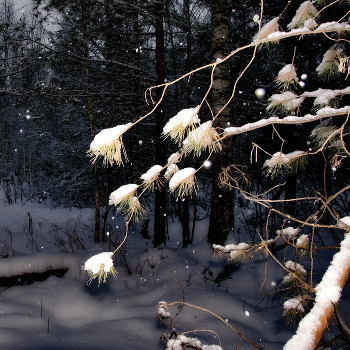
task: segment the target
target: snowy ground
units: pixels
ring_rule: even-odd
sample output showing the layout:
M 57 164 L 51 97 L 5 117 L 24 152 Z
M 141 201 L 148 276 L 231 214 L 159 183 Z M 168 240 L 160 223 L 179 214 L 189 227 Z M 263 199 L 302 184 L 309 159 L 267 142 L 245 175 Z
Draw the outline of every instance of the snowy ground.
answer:
M 198 307 L 212 311 L 227 321 L 242 334 L 267 350 L 281 349 L 294 332 L 281 321 L 281 304 L 280 294 L 262 295 L 276 289 L 285 274 L 271 260 L 249 261 L 235 270 L 220 285 L 211 281 L 211 272 L 215 277 L 223 268 L 226 258 L 214 257 L 210 248 L 205 241 L 206 221 L 197 222 L 194 245 L 184 249 L 179 247 L 181 227 L 175 223 L 170 226 L 170 242 L 164 249 L 154 249 L 149 241 L 132 229 L 126 244 L 115 259 L 115 265 L 118 272 L 118 279 L 109 278 L 108 282 L 98 287 L 96 281 L 86 286 L 86 277 L 81 267 L 89 257 L 99 252 L 114 250 L 115 236 L 111 235 L 109 243 L 94 244 L 92 236 L 93 219 L 94 215 L 92 209 L 51 209 L 47 203 L 29 203 L 10 205 L 2 204 L 0 215 L 0 254 L 9 257 L 0 259 L 0 277 L 28 273 L 40 269 L 68 267 L 68 272 L 61 278 L 51 275 L 47 280 L 26 285 L 19 285 L 8 288 L 0 287 L 0 349 L 48 349 L 126 349 L 145 350 L 164 349 L 164 342 L 159 339 L 163 333 L 168 336 L 169 330 L 157 320 L 156 309 L 159 301 L 173 302 L 183 300 Z M 168 309 L 173 317 L 179 312 L 174 321 L 175 331 L 179 334 L 195 330 L 195 333 L 186 333 L 187 336 L 196 337 L 204 344 L 221 344 L 223 349 L 255 349 L 252 345 L 246 342 L 226 325 L 208 312 L 185 305 L 180 313 L 176 305 Z M 114 218 L 119 233 L 121 241 L 123 235 L 122 222 Z

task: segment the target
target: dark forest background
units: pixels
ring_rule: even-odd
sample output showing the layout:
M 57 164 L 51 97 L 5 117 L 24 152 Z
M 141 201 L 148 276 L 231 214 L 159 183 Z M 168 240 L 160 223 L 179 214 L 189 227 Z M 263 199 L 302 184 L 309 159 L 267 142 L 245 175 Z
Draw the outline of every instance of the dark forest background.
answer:
M 165 164 L 167 157 L 176 150 L 176 145 L 159 137 L 163 124 L 180 110 L 197 106 L 204 96 L 210 83 L 211 69 L 201 70 L 169 88 L 163 102 L 153 115 L 139 123 L 122 137 L 130 160 L 121 167 L 103 167 L 102 161 L 93 165 L 86 153 L 93 138 L 102 129 L 136 121 L 150 110 L 159 97 L 160 89 L 152 89 L 152 97 L 146 92 L 149 87 L 173 80 L 190 71 L 213 61 L 218 52 L 224 55 L 251 42 L 259 27 L 252 18 L 260 12 L 260 1 L 196 0 L 103 0 L 67 0 L 33 1 L 33 8 L 17 9 L 12 0 L 3 0 L 0 5 L 0 181 L 8 203 L 24 203 L 29 200 L 45 200 L 53 206 L 96 207 L 95 240 L 105 239 L 109 194 L 123 184 L 134 182 L 154 164 Z M 250 182 L 242 181 L 241 186 L 253 193 L 262 193 L 278 184 L 284 184 L 269 193 L 270 199 L 299 198 L 321 193 L 325 198 L 348 183 L 348 164 L 346 160 L 337 171 L 332 170 L 324 151 L 309 159 L 307 170 L 271 177 L 263 173 L 262 166 L 269 156 L 261 152 L 256 160 L 253 142 L 271 154 L 279 150 L 282 144 L 271 126 L 235 136 L 230 141 L 225 157 L 213 159 L 213 167 L 198 173 L 199 195 L 180 201 L 164 190 L 160 194 L 148 194 L 143 197 L 144 204 L 150 208 L 145 219 L 154 220 L 154 245 L 166 243 L 166 220 L 180 219 L 182 225 L 184 246 L 191 243 L 195 221 L 210 217 L 208 242 L 222 244 L 231 230 L 237 234 L 235 222 L 240 206 L 245 207 L 249 204 L 237 191 L 225 190 L 218 201 L 217 175 L 224 165 L 235 164 L 246 172 Z M 299 75 L 307 74 L 306 90 L 313 91 L 319 88 L 341 89 L 348 85 L 344 75 L 332 81 L 320 81 L 316 71 L 324 53 L 333 43 L 330 37 L 322 36 L 315 39 L 294 37 L 286 39 L 280 44 L 260 49 L 256 58 L 236 87 L 236 93 L 222 122 L 232 126 L 240 126 L 274 115 L 266 110 L 267 98 L 276 92 L 274 78 L 283 66 L 293 61 Z M 283 151 L 307 150 L 311 147 L 310 132 L 319 122 L 303 124 L 275 126 L 284 141 Z M 251 203 L 252 213 L 246 220 L 246 229 L 253 241 L 257 231 L 265 232 L 268 209 Z M 240 52 L 227 62 L 225 79 L 233 84 L 251 58 L 252 48 Z M 305 217 L 314 210 L 313 203 L 292 201 L 276 204 L 279 209 L 296 217 Z M 285 9 L 287 2 L 265 1 L 263 23 L 277 16 Z M 280 23 L 286 27 L 303 1 L 292 1 L 283 14 Z M 337 13 L 347 13 L 346 2 L 336 4 L 337 8 L 323 11 L 322 22 L 334 20 Z M 201 121 L 210 120 L 216 94 L 211 94 L 201 111 Z M 206 158 L 205 154 L 198 158 L 185 158 L 181 165 L 198 168 Z M 350 213 L 349 202 L 345 196 L 340 196 L 335 204 L 340 212 Z M 269 229 L 278 229 L 283 223 L 283 217 L 269 213 Z M 229 33 L 219 42 L 214 39 L 223 26 Z M 265 99 L 258 99 L 254 93 L 257 88 L 265 88 Z M 311 105 L 306 102 L 300 112 L 310 111 Z M 324 214 L 323 221 L 330 223 L 332 218 Z M 347 104 L 344 96 L 338 106 Z M 298 94 L 304 90 L 300 87 L 295 87 Z

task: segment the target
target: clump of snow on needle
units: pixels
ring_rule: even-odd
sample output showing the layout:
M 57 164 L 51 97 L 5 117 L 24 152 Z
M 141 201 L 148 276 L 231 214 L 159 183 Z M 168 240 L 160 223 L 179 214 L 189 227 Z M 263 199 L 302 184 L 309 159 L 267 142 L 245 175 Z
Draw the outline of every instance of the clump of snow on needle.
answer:
M 276 17 L 270 21 L 263 26 L 258 33 L 254 36 L 253 41 L 259 41 L 265 39 L 271 34 L 279 31 L 279 26 L 278 22 L 280 18 L 281 17 Z
M 199 106 L 195 107 L 197 108 L 192 108 L 184 109 L 179 112 L 167 122 L 163 129 L 163 135 L 166 137 L 170 136 L 176 143 L 181 143 L 184 138 L 187 131 L 193 129 L 195 124 L 200 122 L 199 117 L 198 119 Z
M 104 252 L 93 256 L 86 261 L 84 265 L 84 269 L 89 277 L 87 283 L 90 284 L 93 279 L 98 279 L 98 285 L 105 283 L 107 279 L 110 274 L 115 278 L 117 277 L 117 272 L 114 267 L 112 257 L 114 252 Z
M 125 159 L 127 159 L 126 154 L 122 140 L 122 134 L 132 126 L 132 123 L 128 123 L 123 125 L 119 125 L 112 128 L 104 129 L 97 134 L 94 138 L 87 153 L 93 158 L 92 161 L 95 162 L 99 156 L 103 156 L 103 165 L 111 164 L 109 165 L 123 165 L 123 155 Z
M 162 319 L 169 318 L 171 316 L 169 311 L 167 311 L 168 307 L 166 302 L 164 301 L 160 301 L 159 303 L 158 301 L 157 312 L 157 316 Z
M 278 235 L 285 236 L 289 239 L 289 238 L 293 237 L 298 233 L 300 229 L 299 228 L 287 227 L 281 230 L 277 230 L 276 232 Z
M 332 125 L 330 119 L 328 119 L 323 121 L 312 130 L 310 137 L 315 143 L 317 147 L 323 147 L 327 141 L 328 144 L 329 143 L 339 138 L 339 129 L 334 125 Z
M 285 276 L 280 284 L 282 285 L 286 285 L 295 282 L 300 283 L 300 281 L 304 281 L 306 277 L 307 272 L 304 267 L 300 264 L 290 260 L 286 262 L 285 262 L 284 266 L 289 270 L 291 271 Z
M 283 313 L 282 318 L 286 320 L 287 325 L 293 325 L 295 322 L 295 320 L 298 315 L 301 316 L 305 313 L 305 309 L 303 304 L 305 303 L 305 299 L 300 296 L 296 296 L 298 297 L 291 298 L 285 301 L 283 305 Z
M 177 165 L 175 164 L 171 164 L 167 167 L 164 177 L 165 175 L 165 177 L 168 181 L 175 173 L 179 171 L 179 169 Z
M 194 338 L 188 337 L 182 334 L 183 335 L 179 335 L 176 339 L 169 339 L 167 342 L 166 346 L 166 350 L 182 350 L 186 348 L 198 349 L 205 350 L 223 350 L 221 346 L 219 345 L 207 345 L 203 344 L 196 338 Z
M 342 48 L 335 44 L 331 48 L 327 50 L 323 57 L 322 61 L 316 69 L 317 73 L 318 73 L 319 77 L 325 80 L 329 80 L 330 78 L 338 76 L 339 74 L 343 72 L 343 62 L 347 56 Z
M 244 258 L 248 256 L 249 256 L 249 252 L 252 247 L 252 246 L 247 243 L 243 242 L 238 243 L 237 245 L 233 244 L 229 244 L 224 246 L 215 244 L 211 245 L 215 253 L 222 254 L 226 254 L 228 257 L 228 262 L 238 262 L 239 258 Z
M 304 313 L 305 311 L 305 310 L 302 304 L 303 300 L 300 296 L 298 297 L 292 298 L 285 301 L 283 305 L 285 312 L 290 309 L 294 309 L 299 311 L 300 312 Z
M 305 98 L 306 97 L 300 96 L 291 91 L 286 91 L 280 94 L 275 94 L 271 96 L 268 100 L 270 102 L 266 109 L 267 111 L 278 112 L 284 112 L 282 113 L 289 112 L 294 113 L 297 109 L 298 111 L 300 107 Z
M 305 269 L 301 264 L 294 262 L 290 260 L 286 262 L 284 264 L 286 268 L 300 274 L 305 275 L 306 275 L 307 271 Z
M 175 164 L 177 163 L 181 160 L 182 156 L 183 155 L 179 152 L 174 152 L 176 153 L 171 154 L 168 159 L 167 161 L 167 165 Z
M 164 168 L 160 165 L 154 165 L 145 173 L 139 178 L 143 180 L 143 185 L 147 187 L 149 187 L 153 190 L 162 186 L 162 182 L 160 178 L 159 179 L 160 174 L 163 169 Z
M 109 204 L 112 205 L 117 206 L 118 210 L 122 212 L 126 215 L 126 220 L 128 221 L 133 217 L 136 221 L 144 213 L 144 209 L 139 200 L 134 194 L 137 189 L 138 189 L 139 185 L 135 184 L 127 184 L 120 187 L 116 190 L 110 194 L 109 200 Z
M 310 256 L 310 246 L 309 235 L 303 234 L 298 237 L 295 243 L 295 244 L 297 248 L 297 252 L 300 258 L 304 258 Z
M 281 152 L 277 152 L 273 154 L 271 158 L 265 161 L 263 166 L 266 170 L 266 173 L 272 177 L 282 174 L 285 172 L 290 172 L 304 167 L 306 163 L 307 158 L 306 157 L 306 153 L 298 150 L 287 154 Z
M 175 173 L 171 178 L 169 182 L 169 189 L 172 193 L 173 192 L 177 191 L 178 195 L 176 196 L 179 198 L 186 196 L 186 195 L 191 196 L 193 192 L 197 192 L 197 182 L 195 177 L 196 169 L 190 167 L 179 170 Z
M 275 82 L 278 88 L 280 88 L 283 90 L 289 89 L 292 85 L 296 85 L 299 81 L 296 71 L 296 70 L 293 64 L 289 64 L 285 66 L 279 71 L 277 78 L 276 76 L 275 81 Z
M 222 147 L 219 141 L 219 135 L 216 130 L 212 126 L 212 121 L 207 121 L 195 129 L 190 132 L 187 137 L 183 142 L 183 146 L 184 150 L 187 154 L 193 152 L 195 156 L 200 156 L 203 151 L 208 150 L 213 152 L 217 152 L 221 151 Z
M 301 4 L 291 22 L 286 27 L 290 30 L 296 28 L 304 27 L 306 22 L 309 20 L 314 20 L 317 16 L 319 12 L 315 6 L 314 6 L 312 1 L 308 0 Z

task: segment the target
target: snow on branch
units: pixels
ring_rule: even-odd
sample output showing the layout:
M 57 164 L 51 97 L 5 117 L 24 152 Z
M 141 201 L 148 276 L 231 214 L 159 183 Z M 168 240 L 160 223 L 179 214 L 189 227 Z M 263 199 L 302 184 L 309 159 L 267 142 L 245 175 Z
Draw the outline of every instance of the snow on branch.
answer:
M 304 92 L 301 96 L 315 98 L 314 105 L 317 106 L 324 106 L 329 104 L 331 100 L 341 96 L 348 95 L 350 94 L 350 87 L 346 87 L 348 88 L 341 89 L 337 89 L 333 90 L 329 89 L 324 89 L 320 88 L 314 91 L 308 91 Z
M 338 303 L 340 299 L 342 291 L 349 276 L 350 272 L 350 233 L 347 232 L 344 239 L 341 244 L 339 252 L 334 255 L 332 260 L 320 283 L 316 287 L 316 295 L 314 304 L 311 310 L 300 322 L 296 333 L 285 345 L 283 350 L 314 350 L 319 342 L 334 312 L 334 305 Z
M 281 39 L 293 36 L 300 35 L 307 35 L 324 33 L 333 32 L 341 33 L 345 31 L 350 31 L 350 25 L 346 22 L 338 23 L 340 22 L 330 22 L 324 23 L 315 29 L 311 30 L 306 26 L 299 28 L 293 29 L 288 32 L 281 31 L 277 31 L 273 32 L 261 41 L 261 43 L 266 42 L 277 41 Z M 256 36 L 255 39 L 256 40 L 260 38 L 259 36 Z
M 293 116 L 288 116 L 283 118 L 275 117 L 266 118 L 253 123 L 248 123 L 240 127 L 229 127 L 224 129 L 223 137 L 235 135 L 251 131 L 268 125 L 277 124 L 297 124 L 306 123 L 329 117 L 350 114 L 350 106 L 346 106 L 338 109 L 335 108 L 325 107 L 321 109 L 314 115 L 308 114 L 303 117 Z

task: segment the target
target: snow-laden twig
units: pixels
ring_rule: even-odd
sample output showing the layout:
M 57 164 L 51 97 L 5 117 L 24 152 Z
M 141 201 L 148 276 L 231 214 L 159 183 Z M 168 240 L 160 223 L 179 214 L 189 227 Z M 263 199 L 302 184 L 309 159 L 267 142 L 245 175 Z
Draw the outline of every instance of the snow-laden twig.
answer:
M 283 350 L 314 350 L 317 346 L 334 312 L 334 305 L 338 303 L 340 299 L 342 291 L 349 276 L 350 272 L 350 233 L 347 232 L 344 239 L 341 244 L 339 252 L 334 255 L 332 260 L 320 283 L 316 287 L 316 295 L 314 304 L 311 310 L 300 322 L 296 333 L 285 345 Z
M 210 310 L 196 305 L 181 301 L 174 301 L 176 302 L 171 302 L 166 304 L 167 306 L 178 305 L 186 305 L 193 308 L 206 312 L 218 319 L 226 325 L 243 339 L 259 350 L 264 350 L 264 348 L 263 348 L 245 336 L 239 331 L 234 327 L 226 320 L 212 311 Z
M 275 117 L 276 116 L 265 119 L 262 119 L 256 122 L 252 123 L 248 123 L 240 127 L 231 127 L 225 128 L 223 136 L 225 137 L 239 134 L 251 131 L 268 125 L 279 124 L 297 124 L 306 123 L 326 118 L 343 115 L 346 115 L 350 113 L 350 106 L 344 106 L 346 107 L 336 109 L 336 108 L 325 107 L 321 109 L 314 115 L 308 114 L 302 117 L 294 116 L 287 116 L 283 118 Z

